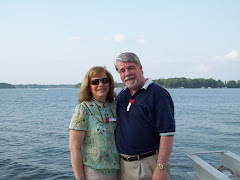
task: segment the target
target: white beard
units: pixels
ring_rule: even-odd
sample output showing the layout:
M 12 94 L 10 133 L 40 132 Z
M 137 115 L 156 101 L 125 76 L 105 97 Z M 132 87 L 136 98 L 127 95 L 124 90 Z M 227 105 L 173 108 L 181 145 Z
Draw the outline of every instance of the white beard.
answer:
M 130 89 L 135 87 L 137 84 L 137 80 L 135 78 L 133 82 L 127 82 L 129 81 L 126 82 L 125 80 L 125 85 L 128 86 L 126 87 Z

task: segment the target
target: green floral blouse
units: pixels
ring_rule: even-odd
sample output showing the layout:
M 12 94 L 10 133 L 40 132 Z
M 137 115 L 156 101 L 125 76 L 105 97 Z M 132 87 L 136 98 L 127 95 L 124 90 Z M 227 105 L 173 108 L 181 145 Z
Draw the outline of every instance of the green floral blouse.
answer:
M 68 129 L 81 130 L 86 131 L 83 144 L 82 145 L 81 150 L 83 158 L 83 164 L 89 167 L 95 171 L 102 174 L 109 175 L 116 175 L 120 169 L 119 164 L 119 155 L 115 143 L 115 139 L 114 132 L 116 125 L 116 121 L 112 121 L 116 116 L 116 106 L 115 102 L 107 102 L 104 104 L 94 99 L 90 101 L 85 101 L 77 105 L 70 124 Z M 110 120 L 109 123 L 107 118 L 111 118 L 111 122 Z

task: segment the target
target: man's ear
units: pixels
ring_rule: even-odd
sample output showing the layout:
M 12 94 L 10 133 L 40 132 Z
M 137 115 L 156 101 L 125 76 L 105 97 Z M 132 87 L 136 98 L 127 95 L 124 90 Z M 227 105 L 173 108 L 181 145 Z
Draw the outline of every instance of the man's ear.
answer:
M 140 64 L 140 70 L 142 71 L 142 75 L 143 73 L 142 64 L 141 66 Z

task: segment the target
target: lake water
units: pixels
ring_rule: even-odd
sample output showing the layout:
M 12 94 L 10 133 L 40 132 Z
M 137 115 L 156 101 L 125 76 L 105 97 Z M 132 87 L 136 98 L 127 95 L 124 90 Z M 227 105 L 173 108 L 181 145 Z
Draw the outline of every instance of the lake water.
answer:
M 72 171 L 68 146 L 68 128 L 77 100 L 78 89 L 0 89 L 0 179 L 26 180 L 37 179 L 51 180 L 64 179 L 74 179 L 74 175 Z M 175 106 L 175 115 L 177 130 L 174 140 L 174 145 L 170 160 L 171 166 L 171 180 L 189 179 L 185 172 L 192 171 L 192 161 L 184 154 L 202 151 L 229 150 L 240 156 L 240 89 L 168 89 L 173 99 Z M 220 165 L 216 157 L 207 157 L 211 164 L 216 167 Z

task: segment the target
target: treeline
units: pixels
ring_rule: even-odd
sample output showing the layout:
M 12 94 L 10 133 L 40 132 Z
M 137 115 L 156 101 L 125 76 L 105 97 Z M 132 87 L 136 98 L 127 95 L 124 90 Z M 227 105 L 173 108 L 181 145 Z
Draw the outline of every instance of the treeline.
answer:
M 240 88 L 240 80 L 236 81 L 232 80 L 223 82 L 221 80 L 217 80 L 217 81 L 211 78 L 209 79 L 199 78 L 195 79 L 185 78 L 170 78 L 166 79 L 158 79 L 154 80 L 155 83 L 160 85 L 166 88 L 210 88 L 208 87 L 215 88 Z
M 236 81 L 232 80 L 223 82 L 220 80 L 215 80 L 211 78 L 209 79 L 199 78 L 195 79 L 185 78 L 169 78 L 167 79 L 159 79 L 153 80 L 156 84 L 160 85 L 166 88 L 210 88 L 208 87 L 215 88 L 240 88 L 240 80 Z M 126 86 L 122 83 L 115 82 L 115 87 L 118 88 L 122 88 Z M 75 85 L 75 88 L 79 88 L 81 85 L 81 83 L 79 83 Z
M 160 85 L 166 88 L 210 88 L 208 87 L 215 88 L 240 88 L 240 80 L 236 81 L 232 80 L 223 82 L 220 80 L 215 80 L 211 78 L 209 79 L 199 78 L 195 79 L 185 78 L 169 78 L 167 79 L 159 79 L 153 80 L 156 84 Z M 0 83 L 0 88 L 78 88 L 82 85 L 80 83 L 73 85 L 65 85 L 67 84 L 59 85 L 48 85 L 28 84 L 22 84 L 14 85 L 6 83 Z M 115 82 L 115 87 L 118 88 L 123 88 L 125 85 L 123 83 L 119 83 Z
M 45 85 L 31 84 L 19 84 L 14 86 L 17 88 L 73 88 L 76 86 L 74 85 L 67 85 L 61 84 L 63 85 L 59 84 L 61 85 Z
M 0 83 L 0 88 L 5 88 L 3 89 L 10 88 L 17 88 L 11 84 L 5 83 Z
M 126 86 L 122 83 L 119 83 L 115 82 L 115 88 L 122 88 Z
M 22 84 L 14 85 L 6 83 L 0 83 L 0 88 L 75 88 L 75 85 L 46 85 L 30 84 Z

